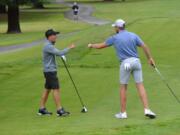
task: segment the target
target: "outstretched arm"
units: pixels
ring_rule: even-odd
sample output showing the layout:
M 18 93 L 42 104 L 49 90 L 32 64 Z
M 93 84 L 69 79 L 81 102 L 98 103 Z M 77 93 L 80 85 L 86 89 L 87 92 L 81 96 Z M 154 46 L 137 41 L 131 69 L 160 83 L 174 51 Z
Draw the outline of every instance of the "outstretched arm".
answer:
M 88 44 L 88 47 L 91 48 L 100 49 L 108 47 L 105 42 L 101 43 L 93 44 Z
M 68 53 L 69 51 L 70 50 L 76 47 L 75 46 L 73 43 L 72 45 L 71 45 L 63 50 L 60 50 L 52 46 L 48 46 L 50 47 L 46 49 L 48 50 L 46 50 L 47 52 L 58 56 L 62 56 Z
M 148 60 L 148 62 L 151 66 L 155 66 L 155 62 L 151 54 L 150 50 L 146 44 L 144 44 L 140 46 L 143 50 Z

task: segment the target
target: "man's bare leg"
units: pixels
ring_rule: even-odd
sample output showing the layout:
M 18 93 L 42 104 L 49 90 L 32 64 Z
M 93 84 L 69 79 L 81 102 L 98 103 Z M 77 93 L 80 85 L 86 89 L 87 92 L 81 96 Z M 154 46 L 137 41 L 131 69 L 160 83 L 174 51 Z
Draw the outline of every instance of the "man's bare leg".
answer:
M 127 118 L 126 107 L 126 98 L 127 84 L 121 84 L 120 89 L 120 100 L 121 108 L 120 113 L 116 114 L 115 115 L 116 118 L 121 119 L 126 119 Z
M 145 116 L 146 116 L 152 119 L 156 118 L 156 114 L 149 109 L 148 100 L 145 88 L 144 87 L 143 83 L 137 83 L 136 86 L 138 90 L 142 103 L 143 103 Z
M 137 83 L 136 86 L 139 93 L 139 95 L 143 104 L 144 108 L 147 109 L 149 108 L 147 95 L 146 92 L 145 88 L 144 87 L 143 83 Z
M 124 112 L 126 112 L 126 94 L 127 88 L 127 84 L 121 84 L 120 91 L 120 98 L 121 106 L 121 110 L 122 114 Z
M 61 109 L 62 108 L 61 104 L 60 95 L 60 90 L 59 89 L 55 89 L 54 91 L 53 89 L 53 96 L 56 106 L 57 110 Z
M 40 103 L 40 108 L 42 108 L 40 109 L 45 108 L 46 103 L 50 92 L 50 90 L 45 89 L 42 95 Z
M 67 116 L 71 113 L 69 112 L 64 110 L 64 107 L 63 109 L 61 105 L 60 94 L 60 90 L 59 89 L 55 89 L 54 91 L 53 89 L 53 95 L 54 99 L 57 109 L 57 116 Z

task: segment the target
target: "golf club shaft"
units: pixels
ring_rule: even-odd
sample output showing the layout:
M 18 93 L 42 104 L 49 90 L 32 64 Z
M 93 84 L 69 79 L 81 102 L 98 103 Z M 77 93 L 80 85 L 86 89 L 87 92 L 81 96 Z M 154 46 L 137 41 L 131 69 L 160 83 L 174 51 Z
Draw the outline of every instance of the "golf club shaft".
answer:
M 83 108 L 85 106 L 80 95 L 78 90 L 73 79 L 67 66 L 66 63 L 62 57 L 61 59 L 63 63 L 70 78 L 74 87 L 77 94 L 79 98 L 80 102 Z
M 161 78 L 162 80 L 166 85 L 170 91 L 171 93 L 177 101 L 179 104 L 180 102 L 180 100 L 179 99 L 174 92 L 167 82 L 164 77 L 161 73 L 156 66 L 153 66 L 156 71 Z

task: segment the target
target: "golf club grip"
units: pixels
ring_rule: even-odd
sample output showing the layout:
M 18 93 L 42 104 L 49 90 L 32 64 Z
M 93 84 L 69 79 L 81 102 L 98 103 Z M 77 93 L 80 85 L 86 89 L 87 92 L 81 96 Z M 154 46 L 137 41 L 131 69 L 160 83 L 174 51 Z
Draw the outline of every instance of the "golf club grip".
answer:
M 80 100 L 80 102 L 83 107 L 85 106 L 79 93 L 76 86 L 74 81 L 67 66 L 63 58 L 61 56 L 61 60 L 62 60 L 68 74 L 74 87 L 77 94 Z
M 152 67 L 155 68 L 156 68 L 156 65 L 155 64 L 151 64 Z

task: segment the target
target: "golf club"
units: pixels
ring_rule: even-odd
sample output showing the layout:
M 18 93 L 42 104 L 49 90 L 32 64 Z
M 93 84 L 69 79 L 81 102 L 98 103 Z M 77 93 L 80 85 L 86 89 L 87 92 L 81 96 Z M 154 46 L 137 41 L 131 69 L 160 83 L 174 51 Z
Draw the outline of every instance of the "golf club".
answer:
M 64 65 L 69 76 L 71 80 L 75 90 L 77 94 L 79 99 L 82 106 L 83 107 L 81 111 L 82 113 L 86 113 L 88 111 L 84 104 L 82 99 L 77 88 L 73 79 L 68 68 L 66 64 L 66 60 L 65 56 L 62 56 L 61 59 Z
M 161 79 L 170 91 L 171 93 L 177 101 L 179 104 L 180 102 L 180 101 L 178 97 L 176 95 L 173 90 L 169 85 L 165 78 L 158 69 L 155 65 L 152 65 L 157 73 L 160 77 Z

